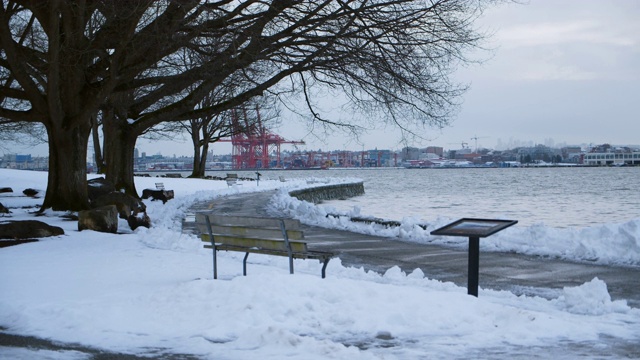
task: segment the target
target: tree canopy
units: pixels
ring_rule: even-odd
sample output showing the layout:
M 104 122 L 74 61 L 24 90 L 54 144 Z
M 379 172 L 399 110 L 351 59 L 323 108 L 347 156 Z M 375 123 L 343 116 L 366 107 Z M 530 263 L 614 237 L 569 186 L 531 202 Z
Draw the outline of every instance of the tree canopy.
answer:
M 162 122 L 190 119 L 231 109 L 267 92 L 283 97 L 292 92 L 302 93 L 315 120 L 333 123 L 313 108 L 312 91 L 320 87 L 341 91 L 359 110 L 379 113 L 381 118 L 409 131 L 416 124 L 441 126 L 447 123 L 464 88 L 450 82 L 450 75 L 458 63 L 466 61 L 465 53 L 483 38 L 473 29 L 473 21 L 491 0 L 281 0 L 213 1 L 89 0 L 3 1 L 0 12 L 0 121 L 42 123 L 48 132 L 50 157 L 49 182 L 43 208 L 78 210 L 87 207 L 86 184 L 86 156 L 93 115 L 105 109 L 114 122 L 113 134 L 129 134 L 122 152 L 112 157 L 128 157 L 137 137 Z M 224 94 L 203 106 L 201 101 L 212 94 Z M 107 167 L 117 161 L 106 156 Z M 118 141 L 105 142 L 111 146 L 120 146 Z M 106 133 L 109 119 L 103 118 Z M 185 62 L 185 57 L 198 60 Z

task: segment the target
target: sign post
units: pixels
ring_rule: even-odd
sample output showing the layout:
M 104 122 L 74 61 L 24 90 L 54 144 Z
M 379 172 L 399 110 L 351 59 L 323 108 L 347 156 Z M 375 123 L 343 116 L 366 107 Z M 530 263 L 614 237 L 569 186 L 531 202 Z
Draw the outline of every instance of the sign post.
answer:
M 432 235 L 457 236 L 466 236 L 469 238 L 468 263 L 468 295 L 478 296 L 479 270 L 479 239 L 482 237 L 487 237 L 500 231 L 517 223 L 515 220 L 480 219 L 470 218 L 463 218 L 429 233 Z

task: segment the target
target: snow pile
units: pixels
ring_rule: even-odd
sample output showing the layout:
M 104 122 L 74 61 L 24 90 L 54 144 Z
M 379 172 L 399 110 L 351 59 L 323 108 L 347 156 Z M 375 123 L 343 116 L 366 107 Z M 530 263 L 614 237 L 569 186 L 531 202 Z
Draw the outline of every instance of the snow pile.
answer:
M 577 287 L 563 288 L 563 294 L 559 299 L 559 304 L 569 312 L 577 314 L 590 315 L 601 315 L 614 312 L 619 312 L 623 313 L 629 310 L 629 308 L 624 301 L 612 301 L 605 282 L 596 277 L 590 282 Z

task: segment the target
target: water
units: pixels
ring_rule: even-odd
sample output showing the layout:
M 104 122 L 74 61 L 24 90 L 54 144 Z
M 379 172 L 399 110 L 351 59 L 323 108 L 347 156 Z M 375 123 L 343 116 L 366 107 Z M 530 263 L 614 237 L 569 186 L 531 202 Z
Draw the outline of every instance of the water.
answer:
M 345 200 L 328 201 L 322 204 L 346 211 L 358 206 L 362 214 L 393 220 L 400 220 L 404 217 L 417 217 L 426 221 L 440 217 L 455 219 L 466 217 L 512 219 L 523 225 L 541 223 L 553 227 L 585 227 L 603 224 L 620 224 L 640 217 L 640 167 L 586 167 L 582 168 L 477 168 L 451 169 L 398 169 L 394 168 L 309 170 L 301 171 L 260 171 L 264 177 L 276 179 L 280 176 L 291 178 L 354 177 L 364 180 L 365 195 Z M 239 176 L 255 177 L 254 172 L 239 171 Z M 220 176 L 221 172 L 211 172 L 211 174 Z

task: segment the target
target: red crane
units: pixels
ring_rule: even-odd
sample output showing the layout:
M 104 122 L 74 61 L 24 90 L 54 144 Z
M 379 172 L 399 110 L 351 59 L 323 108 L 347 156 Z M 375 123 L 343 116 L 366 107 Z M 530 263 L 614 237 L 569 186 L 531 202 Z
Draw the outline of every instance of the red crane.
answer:
M 275 167 L 281 167 L 280 148 L 282 144 L 304 144 L 304 141 L 290 141 L 285 139 L 278 135 L 272 133 L 262 125 L 259 109 L 256 105 L 256 113 L 257 117 L 255 122 L 250 121 L 247 115 L 246 109 L 242 109 L 243 120 L 241 120 L 237 110 L 232 111 L 232 118 L 233 134 L 230 140 L 226 139 L 221 139 L 220 141 L 232 143 L 232 166 L 234 170 L 249 169 L 266 169 L 270 168 L 270 153 L 274 153 L 276 160 Z

